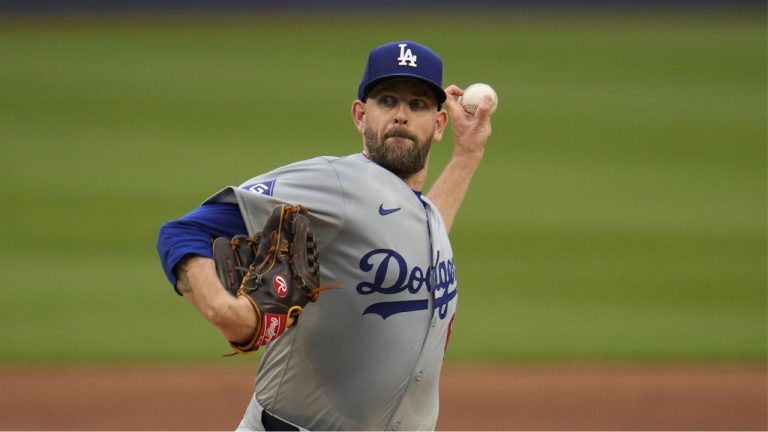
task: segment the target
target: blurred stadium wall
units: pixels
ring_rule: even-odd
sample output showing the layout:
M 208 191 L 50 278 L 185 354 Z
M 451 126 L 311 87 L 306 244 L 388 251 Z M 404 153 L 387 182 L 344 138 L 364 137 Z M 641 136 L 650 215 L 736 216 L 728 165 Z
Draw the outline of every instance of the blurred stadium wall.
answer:
M 186 11 L 245 12 L 322 12 L 326 13 L 369 12 L 382 12 L 433 11 L 437 13 L 470 11 L 480 13 L 488 11 L 526 9 L 541 11 L 566 9 L 609 10 L 627 11 L 653 9 L 682 9 L 686 11 L 765 8 L 765 1 L 757 0 L 572 0 L 438 0 L 399 0 L 375 1 L 345 0 L 325 1 L 305 0 L 103 0 L 0 0 L 0 13 L 49 14 L 118 13 L 122 12 L 141 13 Z

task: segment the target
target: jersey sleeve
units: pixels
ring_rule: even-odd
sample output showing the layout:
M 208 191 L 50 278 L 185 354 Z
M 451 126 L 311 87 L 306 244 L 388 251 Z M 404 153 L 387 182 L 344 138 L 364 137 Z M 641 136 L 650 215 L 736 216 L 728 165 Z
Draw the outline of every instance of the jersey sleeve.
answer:
M 160 229 L 157 242 L 157 248 L 163 270 L 171 284 L 175 287 L 176 283 L 176 277 L 173 270 L 177 263 L 184 257 L 188 255 L 195 255 L 212 258 L 211 239 L 222 236 L 230 237 L 247 231 L 238 206 L 234 204 L 224 203 L 208 203 L 202 205 L 179 219 L 167 222 Z

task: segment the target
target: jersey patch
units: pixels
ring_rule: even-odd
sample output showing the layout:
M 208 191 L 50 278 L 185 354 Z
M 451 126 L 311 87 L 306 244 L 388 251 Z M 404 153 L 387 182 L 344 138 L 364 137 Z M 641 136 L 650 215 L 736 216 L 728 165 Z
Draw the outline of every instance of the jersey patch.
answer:
M 263 195 L 268 196 L 272 196 L 274 191 L 274 187 L 276 182 L 276 179 L 266 181 L 242 186 L 242 189 L 257 193 Z

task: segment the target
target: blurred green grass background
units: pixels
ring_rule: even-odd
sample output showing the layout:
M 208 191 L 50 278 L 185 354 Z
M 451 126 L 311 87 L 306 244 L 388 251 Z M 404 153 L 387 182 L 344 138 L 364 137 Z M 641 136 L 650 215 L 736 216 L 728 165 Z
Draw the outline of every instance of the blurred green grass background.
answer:
M 434 47 L 446 60 L 445 84 L 491 83 L 501 96 L 488 149 L 452 233 L 461 296 L 448 361 L 766 361 L 766 29 L 763 15 L 506 14 L 432 19 L 269 16 L 262 17 L 4 20 L 0 26 L 0 325 L 0 364 L 216 361 L 229 349 L 215 329 L 174 293 L 162 274 L 154 246 L 159 225 L 185 213 L 219 188 L 292 161 L 323 154 L 344 155 L 362 148 L 348 113 L 369 47 L 391 40 L 413 39 Z M 431 180 L 451 153 L 450 137 L 434 148 Z

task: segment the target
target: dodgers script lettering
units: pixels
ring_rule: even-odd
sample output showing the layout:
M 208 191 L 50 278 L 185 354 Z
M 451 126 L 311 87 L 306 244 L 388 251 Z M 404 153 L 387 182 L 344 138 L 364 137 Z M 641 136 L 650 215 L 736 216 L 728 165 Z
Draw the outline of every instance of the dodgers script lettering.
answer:
M 429 266 L 426 270 L 418 266 L 409 266 L 403 256 L 393 250 L 387 249 L 376 249 L 364 254 L 359 263 L 360 269 L 367 274 L 372 276 L 372 280 L 360 282 L 356 288 L 358 294 L 367 295 L 375 293 L 387 295 L 396 295 L 406 292 L 415 297 L 423 288 L 429 293 L 435 292 L 435 304 L 440 318 L 444 319 L 447 315 L 449 302 L 456 297 L 455 278 L 455 267 L 452 260 L 441 260 L 439 250 L 436 255 L 435 263 Z M 429 309 L 429 301 L 423 298 L 415 300 L 403 300 L 375 303 L 366 308 L 363 314 L 373 313 L 381 316 L 385 319 L 393 314 Z M 442 292 L 441 296 L 436 295 Z

